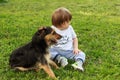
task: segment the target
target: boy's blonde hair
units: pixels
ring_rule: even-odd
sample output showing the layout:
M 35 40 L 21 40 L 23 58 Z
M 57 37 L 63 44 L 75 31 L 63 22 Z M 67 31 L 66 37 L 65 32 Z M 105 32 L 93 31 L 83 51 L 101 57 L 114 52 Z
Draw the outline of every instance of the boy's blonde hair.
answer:
M 52 25 L 57 26 L 59 26 L 63 23 L 67 21 L 67 22 L 71 21 L 72 17 L 72 16 L 69 10 L 63 7 L 57 9 L 53 12 L 52 17 Z

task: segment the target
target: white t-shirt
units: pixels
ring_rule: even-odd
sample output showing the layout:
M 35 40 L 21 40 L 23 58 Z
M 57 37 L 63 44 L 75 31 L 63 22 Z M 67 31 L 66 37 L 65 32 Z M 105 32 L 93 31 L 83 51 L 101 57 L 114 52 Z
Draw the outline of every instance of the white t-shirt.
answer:
M 59 41 L 58 39 L 58 43 L 51 47 L 56 48 L 63 50 L 73 50 L 73 39 L 76 38 L 76 34 L 73 29 L 71 25 L 69 25 L 69 27 L 67 29 L 63 30 L 61 30 L 55 27 L 56 26 L 51 26 L 56 32 L 57 33 L 61 35 L 62 37 Z

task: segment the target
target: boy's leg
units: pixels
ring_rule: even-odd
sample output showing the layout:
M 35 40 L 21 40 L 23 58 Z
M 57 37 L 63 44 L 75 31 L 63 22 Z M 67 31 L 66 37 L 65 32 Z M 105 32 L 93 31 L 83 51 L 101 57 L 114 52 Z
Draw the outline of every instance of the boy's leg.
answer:
M 63 56 L 60 54 L 59 55 L 59 51 L 53 48 L 52 48 L 49 50 L 51 55 L 51 59 L 56 62 L 61 64 L 62 67 L 65 67 L 68 63 L 67 59 Z
M 75 60 L 75 63 L 71 65 L 76 69 L 77 69 L 81 71 L 84 71 L 83 66 L 82 66 L 85 61 L 85 53 L 81 51 L 81 52 L 78 53 L 80 54 L 74 54 L 72 50 L 71 50 L 64 52 L 63 56 L 64 55 L 66 58 L 70 59 Z
M 74 57 L 73 57 L 76 62 L 73 64 L 71 65 L 76 69 L 77 69 L 81 71 L 84 71 L 83 64 L 85 61 L 85 53 L 83 52 L 78 53 L 80 54 L 74 55 Z
M 84 52 L 80 51 L 82 52 L 79 52 L 79 54 L 75 55 L 74 58 L 75 61 L 80 60 L 83 62 L 85 62 L 85 56 L 86 56 Z
M 55 49 L 51 48 L 49 50 L 51 57 L 51 58 L 53 61 L 56 56 L 57 54 L 58 56 L 58 53 Z
M 59 62 L 61 66 L 64 67 L 68 64 L 67 58 L 66 58 L 63 56 L 59 54 L 57 55 L 55 60 L 57 60 L 58 64 Z

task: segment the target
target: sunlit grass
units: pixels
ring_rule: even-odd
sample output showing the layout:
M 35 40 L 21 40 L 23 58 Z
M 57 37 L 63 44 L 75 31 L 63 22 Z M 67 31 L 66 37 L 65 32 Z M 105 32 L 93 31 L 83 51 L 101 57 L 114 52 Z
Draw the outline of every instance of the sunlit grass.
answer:
M 73 16 L 73 18 L 71 24 L 76 32 L 78 37 L 79 43 L 79 48 L 85 52 L 86 54 L 86 61 L 84 65 L 85 69 L 85 72 L 81 72 L 74 70 L 71 66 L 72 62 L 74 61 L 69 61 L 69 65 L 68 66 L 64 68 L 60 68 L 60 70 L 55 70 L 57 69 L 52 68 L 54 72 L 59 80 L 119 80 L 120 78 L 120 46 L 120 14 L 120 4 L 119 0 L 111 0 L 113 1 L 105 0 L 74 0 L 76 1 L 70 0 L 62 0 L 58 1 L 54 0 L 0 0 L 0 66 L 0 80 L 51 80 L 46 73 L 42 70 L 36 73 L 35 71 L 20 72 L 16 72 L 10 69 L 8 63 L 10 53 L 11 54 L 12 50 L 16 48 L 25 44 L 30 41 L 32 36 L 37 29 L 41 26 L 46 26 L 51 25 L 51 15 L 54 10 L 59 7 L 64 7 L 68 8 L 71 12 Z

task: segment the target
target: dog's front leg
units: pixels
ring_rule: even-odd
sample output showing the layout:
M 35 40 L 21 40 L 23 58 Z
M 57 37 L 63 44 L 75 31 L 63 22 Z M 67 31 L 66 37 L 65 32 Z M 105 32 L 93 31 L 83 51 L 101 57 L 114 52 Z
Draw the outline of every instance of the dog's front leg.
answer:
M 49 65 L 41 65 L 41 68 L 52 78 L 56 78 L 55 74 L 54 74 Z
M 59 68 L 55 62 L 51 60 L 49 60 L 49 64 L 56 68 L 56 69 L 60 69 Z

